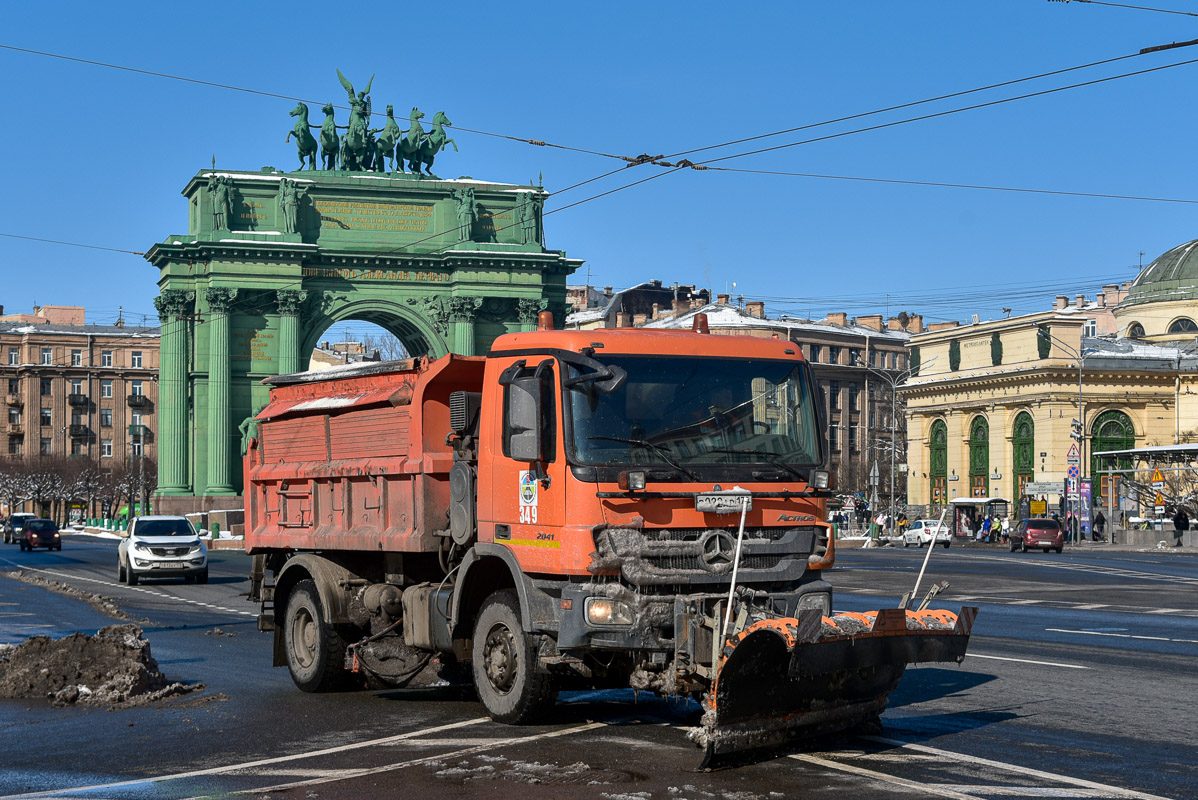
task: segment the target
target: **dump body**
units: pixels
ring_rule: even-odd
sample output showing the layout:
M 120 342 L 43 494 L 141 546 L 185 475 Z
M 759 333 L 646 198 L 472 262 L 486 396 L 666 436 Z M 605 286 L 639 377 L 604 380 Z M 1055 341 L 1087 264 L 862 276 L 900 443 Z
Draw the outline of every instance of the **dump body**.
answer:
M 500 336 L 486 357 L 447 356 L 272 378 L 271 403 L 258 414 L 246 456 L 246 549 L 256 557 L 252 596 L 264 602 L 259 627 L 275 630 L 275 664 L 288 666 L 298 686 L 312 692 L 334 687 L 351 675 L 378 685 L 401 685 L 418 676 L 435 653 L 441 665 L 468 664 L 481 700 L 495 720 L 528 721 L 564 687 L 622 686 L 705 700 L 705 743 L 710 757 L 774 739 L 760 733 L 841 728 L 880 711 L 908 661 L 963 658 L 969 629 L 952 624 L 902 626 L 891 613 L 860 629 L 832 614 L 832 589 L 822 575 L 834 563 L 835 545 L 827 521 L 826 427 L 818 385 L 797 347 L 788 341 L 647 330 L 541 331 Z M 765 709 L 748 698 L 759 689 L 772 699 Z M 877 642 L 853 646 L 859 636 Z

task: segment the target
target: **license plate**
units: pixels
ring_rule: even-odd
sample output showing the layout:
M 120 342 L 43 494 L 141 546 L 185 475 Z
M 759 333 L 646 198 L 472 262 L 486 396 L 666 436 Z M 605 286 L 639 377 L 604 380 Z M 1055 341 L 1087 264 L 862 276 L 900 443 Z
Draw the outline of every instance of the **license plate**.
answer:
M 159 562 L 156 566 L 160 569 L 179 569 L 184 566 L 183 562 L 169 561 Z
M 752 510 L 752 496 L 744 493 L 726 493 L 724 494 L 700 494 L 695 496 L 695 505 L 696 511 L 709 513 L 726 514 L 740 513 L 742 509 Z

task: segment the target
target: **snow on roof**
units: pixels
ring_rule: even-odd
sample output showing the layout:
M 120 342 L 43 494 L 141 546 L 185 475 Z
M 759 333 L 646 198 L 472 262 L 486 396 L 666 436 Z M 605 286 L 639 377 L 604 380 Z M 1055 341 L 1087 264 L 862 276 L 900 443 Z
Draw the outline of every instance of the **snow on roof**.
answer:
M 111 336 L 125 338 L 157 338 L 161 335 L 160 328 L 153 326 L 131 326 L 97 325 L 92 324 L 70 325 L 41 324 L 37 325 L 6 323 L 0 321 L 0 333 L 31 334 Z
M 390 361 L 364 361 L 283 375 L 272 376 L 263 380 L 263 384 L 278 385 L 322 381 L 358 375 L 364 375 L 395 371 L 412 370 L 417 362 L 413 359 Z
M 695 313 L 706 313 L 710 328 L 737 328 L 754 327 L 775 330 L 804 330 L 813 332 L 846 334 L 876 338 L 889 338 L 904 342 L 911 334 L 906 331 L 878 330 L 862 325 L 840 325 L 832 323 L 806 320 L 776 319 L 757 317 L 748 313 L 736 306 L 713 303 L 679 316 L 655 320 L 642 327 L 671 329 L 676 328 L 691 328 Z

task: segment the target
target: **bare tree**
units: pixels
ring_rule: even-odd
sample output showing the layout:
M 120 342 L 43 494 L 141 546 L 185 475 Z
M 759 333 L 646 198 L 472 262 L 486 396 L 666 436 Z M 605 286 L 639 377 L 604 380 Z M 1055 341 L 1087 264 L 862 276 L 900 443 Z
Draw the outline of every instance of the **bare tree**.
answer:
M 371 358 L 373 353 L 378 352 L 380 360 L 387 361 L 405 359 L 410 356 L 399 338 L 387 332 L 381 335 L 366 335 L 362 337 L 362 344 L 366 358 Z

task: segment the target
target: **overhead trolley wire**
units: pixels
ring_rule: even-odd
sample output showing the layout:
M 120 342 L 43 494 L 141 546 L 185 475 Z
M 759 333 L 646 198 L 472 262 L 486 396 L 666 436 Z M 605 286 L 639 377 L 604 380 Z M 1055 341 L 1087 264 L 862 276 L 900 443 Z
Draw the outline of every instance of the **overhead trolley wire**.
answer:
M 1194 17 L 1198 17 L 1198 13 L 1192 12 L 1141 6 L 1114 2 L 1109 2 L 1106 0 L 1049 0 L 1049 2 L 1062 2 L 1066 3 L 1073 2 L 1089 4 L 1133 10 L 1138 10 L 1168 14 Z

